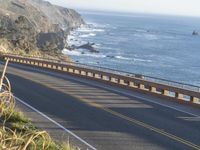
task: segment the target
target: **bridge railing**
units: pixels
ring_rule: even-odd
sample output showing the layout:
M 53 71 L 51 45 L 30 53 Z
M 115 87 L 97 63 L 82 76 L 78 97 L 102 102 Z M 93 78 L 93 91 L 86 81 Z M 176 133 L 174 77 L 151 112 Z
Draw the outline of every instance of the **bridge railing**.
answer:
M 95 79 L 96 80 L 100 80 L 109 83 L 142 91 L 146 93 L 154 94 L 155 95 L 159 95 L 176 99 L 181 101 L 186 102 L 197 104 L 200 104 L 199 102 L 200 96 L 200 87 L 188 84 L 173 81 L 142 75 L 140 74 L 136 74 L 128 72 L 124 72 L 117 70 L 97 66 L 87 65 L 79 63 L 70 62 L 62 61 L 55 59 L 46 59 L 39 57 L 26 57 L 22 56 L 12 55 L 8 54 L 10 55 L 3 55 L 4 60 L 5 59 L 9 59 L 11 63 L 12 62 L 24 64 L 41 67 L 66 72 L 68 73 Z

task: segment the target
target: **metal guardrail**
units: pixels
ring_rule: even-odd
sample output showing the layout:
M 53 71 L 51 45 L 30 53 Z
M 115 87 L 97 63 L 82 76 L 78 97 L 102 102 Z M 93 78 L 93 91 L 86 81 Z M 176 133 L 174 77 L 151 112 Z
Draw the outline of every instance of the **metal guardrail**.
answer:
M 173 97 L 179 100 L 181 100 L 188 101 L 192 103 L 199 104 L 200 94 L 200 87 L 188 84 L 173 81 L 147 76 L 140 74 L 131 73 L 103 67 L 88 65 L 83 64 L 79 63 L 70 62 L 57 60 L 55 59 L 47 59 L 35 57 L 30 57 L 11 55 L 3 55 L 4 59 L 10 59 L 11 62 L 13 62 L 25 64 L 42 67 L 45 68 L 54 69 L 83 76 L 89 77 L 98 80 L 105 81 L 112 84 L 123 86 L 125 86 L 129 88 L 133 88 L 141 90 L 145 92 L 151 93 L 158 94 L 169 97 Z
M 178 82 L 170 80 L 154 77 L 141 74 L 134 73 L 122 71 L 114 69 L 92 65 L 88 65 L 80 63 L 75 62 L 63 61 L 56 59 L 45 58 L 45 59 L 41 57 L 35 57 L 21 56 L 17 55 L 9 54 L 9 56 L 19 57 L 22 58 L 35 59 L 45 61 L 49 61 L 55 63 L 59 63 L 64 65 L 68 65 L 80 67 L 87 69 L 91 69 L 99 71 L 108 72 L 106 73 L 111 73 L 124 76 L 127 77 L 133 77 L 153 82 L 170 86 L 179 88 L 193 91 L 198 92 L 200 92 L 200 86 L 198 86 L 190 84 Z

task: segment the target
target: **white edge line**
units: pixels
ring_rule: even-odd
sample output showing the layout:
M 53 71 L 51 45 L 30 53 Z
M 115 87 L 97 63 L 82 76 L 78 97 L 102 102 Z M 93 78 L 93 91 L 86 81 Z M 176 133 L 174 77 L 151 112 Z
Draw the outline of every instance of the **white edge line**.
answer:
M 98 84 L 93 84 L 93 83 L 81 80 L 78 80 L 79 82 L 93 85 L 94 86 L 105 89 L 119 93 L 135 98 L 138 98 L 144 101 L 147 101 L 161 106 L 175 110 L 195 117 L 200 117 L 200 116 L 193 113 L 187 112 L 174 107 L 170 106 L 154 101 L 151 100 L 140 96 L 136 96 L 128 93 L 126 92 L 124 92 L 117 90 L 105 87 L 106 86 L 96 85 Z M 46 73 L 57 76 L 61 76 L 65 78 L 66 78 L 65 76 L 60 74 L 56 74 L 55 72 L 46 71 L 38 68 L 31 68 L 32 70 L 36 70 L 41 72 Z M 11 65 L 15 66 L 19 68 L 21 68 L 28 69 L 25 66 L 14 64 Z M 73 79 L 74 81 L 74 77 L 67 77 Z
M 19 98 L 15 96 L 14 96 L 16 100 L 25 105 L 39 114 L 47 119 L 53 123 L 58 126 L 65 131 L 70 134 L 83 143 L 93 150 L 97 150 L 97 149 L 82 139 L 75 134 L 69 130 L 67 129 L 63 126 L 57 122 L 46 115 L 30 105 L 25 102 Z

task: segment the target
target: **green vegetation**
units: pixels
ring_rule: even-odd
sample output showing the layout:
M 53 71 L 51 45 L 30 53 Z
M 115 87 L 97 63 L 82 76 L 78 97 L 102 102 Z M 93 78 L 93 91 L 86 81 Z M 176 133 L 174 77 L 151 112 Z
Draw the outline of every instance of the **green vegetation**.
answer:
M 15 106 L 15 100 L 13 96 L 9 90 L 8 91 L 2 92 L 0 94 L 0 149 L 3 150 L 11 149 L 24 150 L 73 150 L 77 149 L 69 144 L 69 142 L 66 144 L 58 144 L 54 142 L 46 131 L 41 131 L 34 126 L 31 122 L 30 119 L 27 119 L 22 112 L 18 111 L 14 108 Z

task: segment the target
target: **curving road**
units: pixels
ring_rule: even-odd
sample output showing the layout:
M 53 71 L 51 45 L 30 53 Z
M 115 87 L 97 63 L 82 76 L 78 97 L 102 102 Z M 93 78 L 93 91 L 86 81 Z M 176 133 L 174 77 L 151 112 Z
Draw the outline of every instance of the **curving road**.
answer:
M 8 75 L 12 85 L 13 93 L 22 100 L 54 120 L 67 129 L 68 129 L 85 141 L 97 149 L 102 150 L 162 150 L 160 149 L 179 150 L 200 149 L 200 109 L 189 106 L 177 104 L 176 102 L 153 97 L 132 91 L 109 85 L 100 82 L 73 76 L 67 74 L 49 71 L 45 69 L 36 68 L 13 64 L 9 64 Z

